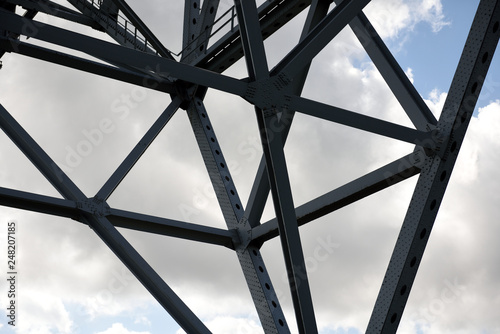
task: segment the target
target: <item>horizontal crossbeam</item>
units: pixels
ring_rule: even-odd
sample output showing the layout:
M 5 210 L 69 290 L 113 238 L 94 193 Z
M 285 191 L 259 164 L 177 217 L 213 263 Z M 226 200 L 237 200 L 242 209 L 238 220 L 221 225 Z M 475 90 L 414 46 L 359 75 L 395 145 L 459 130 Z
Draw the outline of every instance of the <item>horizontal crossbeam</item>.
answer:
M 212 333 L 207 328 L 154 270 L 148 263 L 117 230 L 106 217 L 97 215 L 87 212 L 81 211 L 80 219 L 94 230 L 95 232 L 148 290 L 179 324 L 187 333 L 206 334 Z M 85 195 L 34 140 L 10 114 L 0 104 L 0 126 L 6 134 L 64 198 L 78 202 L 87 200 Z
M 423 162 L 424 154 L 421 150 L 410 154 L 365 175 L 342 186 L 296 208 L 295 212 L 299 226 L 303 225 L 380 191 L 420 173 L 419 165 Z M 261 243 L 271 239 L 278 235 L 278 225 L 275 218 L 252 229 L 252 240 Z
M 117 45 L 70 31 L 60 28 L 39 22 L 25 19 L 17 15 L 1 10 L 0 11 L 0 18 L 5 29 L 16 33 L 86 53 L 94 57 L 107 60 L 113 63 L 137 67 L 146 70 L 151 71 L 152 75 L 158 75 L 166 78 L 171 77 L 185 81 L 209 87 L 240 96 L 244 95 L 247 88 L 247 84 L 240 80 L 171 60 Z M 27 23 L 37 29 L 29 30 L 25 29 Z
M 417 145 L 424 146 L 427 148 L 435 148 L 431 146 L 437 145 L 434 141 L 433 133 L 417 130 L 382 120 L 329 105 L 304 98 L 295 96 L 290 96 L 287 108 L 306 114 L 355 128 L 406 142 Z
M 114 226 L 150 233 L 180 238 L 195 241 L 224 246 L 234 250 L 234 244 L 233 239 L 237 236 L 228 230 L 221 229 L 195 224 L 147 215 L 121 210 L 111 208 L 110 213 L 107 217 Z
M 175 87 L 171 81 L 158 75 L 146 74 L 138 72 L 134 72 L 123 68 L 119 68 L 90 60 L 41 47 L 17 40 L 2 38 L 0 36 L 0 50 L 4 50 L 7 52 L 12 52 L 60 65 L 120 81 L 171 94 L 175 94 L 177 92 Z
M 41 195 L 17 190 L 0 187 L 0 205 L 19 209 L 32 211 L 56 216 L 69 218 L 77 220 L 79 216 L 79 210 L 78 212 L 76 201 L 69 200 Z
M 114 226 L 144 232 L 162 235 L 223 246 L 234 250 L 234 235 L 231 231 L 169 219 L 134 213 L 122 210 L 112 209 L 107 217 Z M 73 219 L 78 221 L 81 220 L 81 212 L 78 208 L 77 201 L 63 199 L 6 188 L 0 187 L 0 205 L 25 210 Z

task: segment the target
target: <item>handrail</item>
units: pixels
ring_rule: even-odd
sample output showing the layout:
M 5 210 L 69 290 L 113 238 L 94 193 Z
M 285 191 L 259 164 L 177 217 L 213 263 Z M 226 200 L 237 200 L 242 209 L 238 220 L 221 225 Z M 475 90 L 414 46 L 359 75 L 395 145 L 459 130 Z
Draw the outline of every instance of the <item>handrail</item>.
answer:
M 109 16 L 101 11 L 102 0 L 73 0 L 92 11 L 92 13 L 99 16 L 106 23 L 106 27 L 111 28 L 115 30 L 115 36 L 122 35 L 125 42 L 132 44 L 134 49 L 146 52 L 149 50 L 157 54 L 159 53 L 154 47 L 127 18 L 119 14 L 118 14 L 116 18 Z M 172 55 L 174 55 L 173 51 L 167 50 Z M 121 28 L 124 31 L 120 31 Z
M 209 27 L 212 28 L 218 23 L 226 16 L 231 12 L 230 18 L 226 21 L 219 27 L 208 36 L 199 43 L 202 44 L 209 40 L 213 36 L 221 30 L 227 25 L 231 22 L 231 27 L 230 31 L 233 31 L 235 26 L 234 21 L 236 17 L 235 7 L 234 5 L 225 12 L 216 20 L 215 19 L 214 23 Z M 196 38 L 192 40 L 189 44 L 178 53 L 173 53 L 171 54 L 178 57 L 183 54 L 186 50 L 190 48 L 194 45 L 197 45 L 198 40 L 205 35 L 200 33 Z M 190 52 L 182 56 L 185 58 L 194 52 L 197 48 L 193 48 Z M 207 47 L 204 51 L 206 52 Z
M 130 43 L 135 50 L 139 50 L 145 52 L 151 52 L 159 55 L 158 51 L 153 46 L 130 21 L 119 13 L 116 17 L 112 17 L 102 11 L 101 6 L 104 0 L 74 0 L 72 1 L 84 6 L 104 21 L 107 28 L 112 28 L 115 32 L 115 36 L 119 35 L 123 36 L 125 42 Z M 169 54 L 176 57 L 186 57 L 192 54 L 197 48 L 192 46 L 207 42 L 212 37 L 230 24 L 230 31 L 233 32 L 236 26 L 235 19 L 237 17 L 234 4 L 220 16 L 210 27 L 211 29 L 218 26 L 210 35 L 201 33 L 187 45 L 178 53 L 168 50 Z M 183 53 L 192 48 L 185 56 Z M 208 48 L 208 44 L 204 51 L 206 54 Z

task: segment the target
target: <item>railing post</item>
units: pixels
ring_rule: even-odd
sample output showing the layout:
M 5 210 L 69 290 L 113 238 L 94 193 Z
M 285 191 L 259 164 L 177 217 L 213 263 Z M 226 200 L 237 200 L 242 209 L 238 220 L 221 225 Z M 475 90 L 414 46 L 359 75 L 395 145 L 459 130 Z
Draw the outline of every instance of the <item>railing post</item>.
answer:
M 234 19 L 235 15 L 234 10 L 235 12 L 235 6 L 233 6 L 231 12 L 231 19 L 230 17 L 231 23 L 231 33 L 234 29 Z

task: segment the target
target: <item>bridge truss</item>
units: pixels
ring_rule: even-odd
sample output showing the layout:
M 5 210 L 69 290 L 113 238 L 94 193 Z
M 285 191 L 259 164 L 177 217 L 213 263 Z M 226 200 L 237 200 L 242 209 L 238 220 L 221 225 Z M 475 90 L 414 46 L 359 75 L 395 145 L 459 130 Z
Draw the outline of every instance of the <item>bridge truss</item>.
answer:
M 175 54 L 166 48 L 125 0 L 68 0 L 70 7 L 47 0 L 2 0 L 0 4 L 0 56 L 7 52 L 27 56 L 169 94 L 173 100 L 135 147 L 94 196 L 88 197 L 62 170 L 4 107 L 0 105 L 0 127 L 61 195 L 63 199 L 0 187 L 0 205 L 74 219 L 90 226 L 95 232 L 187 333 L 210 333 L 206 326 L 122 235 L 115 227 L 125 228 L 223 246 L 235 252 L 265 333 L 290 333 L 289 327 L 260 251 L 262 245 L 275 237 L 280 240 L 299 333 L 318 333 L 299 230 L 300 226 L 418 174 L 418 180 L 365 333 L 392 333 L 396 332 L 454 165 L 499 39 L 500 3 L 495 0 L 481 0 L 440 117 L 436 119 L 362 11 L 370 0 L 284 0 L 270 0 L 259 6 L 253 1 L 237 1 L 224 13 L 218 13 L 219 0 L 185 0 L 185 10 L 182 52 Z M 228 229 L 216 228 L 111 208 L 106 201 L 178 109 L 186 111 Z M 415 149 L 402 157 L 298 207 L 294 205 L 283 148 L 296 111 L 301 113 L 412 144 Z M 350 26 L 413 124 L 407 127 L 301 97 L 312 59 L 346 27 Z M 246 206 L 240 199 L 204 104 L 204 99 L 208 88 L 241 97 L 254 107 L 264 153 Z M 263 41 L 303 11 L 308 12 L 299 43 L 273 68 L 269 68 Z M 37 21 L 38 15 L 49 15 L 104 32 L 117 43 L 109 42 Z M 245 59 L 248 75 L 244 80 L 222 74 L 242 57 Z M 276 218 L 267 222 L 260 222 L 269 191 L 272 195 Z M 37 40 L 92 56 L 92 60 L 38 45 L 30 40 Z M 217 40 L 212 40 L 217 33 L 223 35 Z M 20 37 L 31 38 L 23 42 Z

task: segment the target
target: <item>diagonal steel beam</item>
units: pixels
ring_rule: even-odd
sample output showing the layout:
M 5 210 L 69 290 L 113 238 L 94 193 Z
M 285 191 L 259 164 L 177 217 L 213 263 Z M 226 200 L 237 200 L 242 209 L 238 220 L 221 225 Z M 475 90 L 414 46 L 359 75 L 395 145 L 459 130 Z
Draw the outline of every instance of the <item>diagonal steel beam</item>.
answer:
M 283 142 L 280 136 L 275 135 L 268 130 L 272 128 L 272 124 L 276 122 L 277 118 L 276 114 L 266 113 L 257 109 L 257 118 L 261 134 L 268 175 L 279 232 L 280 239 L 285 261 L 287 272 L 299 334 L 318 333 L 307 275 L 307 271 L 295 213 L 292 195 L 283 148 Z
M 263 80 L 269 78 L 269 71 L 260 27 L 256 5 L 254 1 L 250 1 L 234 0 L 239 24 L 239 28 L 246 62 L 250 77 L 253 80 Z
M 440 205 L 479 95 L 484 80 L 500 37 L 500 2 L 496 0 L 481 0 L 447 97 L 437 127 L 450 138 L 446 148 L 441 154 L 427 158 L 424 164 L 392 255 L 367 328 L 367 333 L 395 333 L 399 324 L 403 312 Z
M 371 0 L 345 0 L 333 9 L 309 34 L 272 69 L 271 74 L 273 76 L 280 74 L 292 79 L 299 71 L 310 63 L 315 56 L 341 31 Z
M 174 237 L 211 244 L 218 245 L 234 249 L 234 243 L 233 239 L 237 237 L 230 231 L 179 221 L 134 213 L 122 210 L 110 209 L 109 213 L 106 217 L 115 226 L 150 233 Z M 0 187 L 0 205 L 25 210 L 69 218 L 77 221 L 81 221 L 81 213 L 76 201 L 69 200 Z
M 183 27 L 183 45 L 182 49 L 184 50 L 182 57 L 183 59 L 186 55 L 192 51 L 192 47 L 189 45 L 195 40 L 198 29 L 197 28 L 197 23 L 199 22 L 200 12 L 200 0 L 185 0 Z
M 303 225 L 348 205 L 389 187 L 413 176 L 420 172 L 420 164 L 425 158 L 425 154 L 420 150 L 399 159 L 348 183 L 300 206 L 295 209 L 296 218 L 299 226 Z M 260 244 L 279 235 L 276 217 L 252 229 L 252 240 Z
M 171 94 L 177 93 L 177 90 L 170 80 L 163 78 L 158 75 L 140 73 L 121 68 L 115 67 L 89 60 L 55 51 L 45 48 L 16 40 L 0 38 L 0 50 L 17 53 L 26 56 L 57 64 L 86 72 L 132 84 Z
M 93 214 L 85 213 L 82 220 L 87 223 L 115 254 L 127 267 L 173 318 L 187 333 L 204 334 L 209 334 L 211 333 L 205 325 L 201 321 L 162 279 L 149 264 L 118 231 L 106 217 L 97 217 Z
M 201 11 L 199 9 L 199 2 L 196 0 L 186 0 L 185 5 L 184 32 L 183 45 L 181 62 L 186 63 L 190 63 L 200 55 L 206 51 L 219 5 L 219 0 L 210 0 L 204 1 Z
M 43 150 L 8 112 L 0 103 L 0 126 L 5 133 L 16 145 L 32 163 L 64 198 L 68 200 L 76 201 L 86 197 L 83 193 L 72 181 L 50 158 Z
M 180 238 L 188 240 L 197 241 L 211 244 L 224 246 L 231 249 L 234 249 L 235 240 L 237 240 L 235 233 L 227 230 L 174 220 L 136 213 L 123 210 L 114 209 L 110 209 L 109 213 L 106 217 L 114 226 L 150 233 Z
M 264 156 L 262 156 L 250 195 L 248 201 L 245 212 L 245 216 L 252 227 L 259 226 L 261 218 L 270 189 L 265 162 Z M 330 4 L 330 0 L 312 0 L 302 32 L 299 40 L 302 41 L 317 24 L 327 15 Z M 279 127 L 283 129 L 279 133 L 282 137 L 283 144 L 285 143 L 296 111 L 287 109 L 282 111 Z M 291 92 L 295 95 L 300 96 L 309 71 L 310 64 L 301 70 L 291 84 Z
M 95 196 L 97 199 L 107 200 L 114 190 L 120 183 L 158 135 L 180 106 L 182 102 L 182 99 L 178 97 L 174 97 L 174 99 L 150 128 L 112 175 L 101 188 Z
M 89 26 L 95 25 L 95 21 L 78 12 L 63 6 L 55 3 L 51 1 L 40 1 L 36 2 L 28 0 L 7 0 L 6 2 L 14 4 L 21 6 L 26 9 L 32 10 L 50 15 L 68 20 L 77 23 Z
M 387 47 L 363 12 L 360 12 L 350 23 L 351 28 L 395 96 L 417 129 L 424 131 L 429 130 L 428 125 L 436 125 L 438 122 L 424 101 Z M 344 0 L 333 0 L 338 4 Z
M 195 97 L 188 109 L 188 114 L 199 148 L 210 178 L 226 224 L 230 230 L 236 232 L 241 241 L 235 244 L 237 255 L 252 298 L 265 333 L 289 333 L 288 327 L 265 265 L 258 247 L 254 245 L 248 245 L 248 232 L 251 228 L 243 217 L 243 207 L 236 188 L 216 136 L 208 114 L 201 99 Z
M 434 148 L 435 142 L 438 138 L 434 136 L 433 132 L 425 132 L 406 127 L 393 123 L 361 114 L 352 112 L 347 110 L 304 98 L 295 96 L 289 96 L 288 108 L 313 116 L 355 128 L 399 140 L 429 148 Z
M 52 26 L 38 22 L 24 19 L 16 15 L 0 10 L 0 18 L 5 28 L 10 31 L 55 44 L 86 53 L 95 57 L 102 59 L 106 59 L 114 63 L 120 64 L 125 63 L 131 66 L 152 71 L 152 75 L 159 75 L 163 77 L 169 76 L 185 81 L 210 87 L 236 95 L 243 96 L 246 92 L 247 84 L 240 80 L 171 60 L 124 47 Z M 37 28 L 35 30 L 27 31 L 23 28 L 29 23 Z
M 287 275 L 292 297 L 298 329 L 301 334 L 318 333 L 303 251 L 294 211 L 294 206 L 286 164 L 281 137 L 271 132 L 274 124 L 279 121 L 276 110 L 265 111 L 256 106 L 255 108 L 261 137 L 274 206 L 279 228 L 281 245 L 287 270 Z M 260 30 L 255 2 L 235 0 L 235 4 L 239 20 L 239 27 L 249 76 L 251 80 L 265 80 L 269 78 L 269 72 L 262 38 Z
M 206 327 L 154 270 L 118 231 L 101 212 L 94 212 L 85 195 L 67 176 L 7 111 L 4 107 L 0 105 L 0 127 L 17 146 L 63 197 L 69 200 L 76 201 L 81 208 L 81 220 L 90 226 L 96 233 L 149 291 L 179 324 L 183 328 L 189 333 L 201 333 L 206 334 L 211 333 Z
M 79 212 L 75 201 L 52 197 L 11 189 L 0 187 L 0 205 L 19 209 L 32 211 L 62 217 L 72 218 L 76 220 L 79 216 Z

